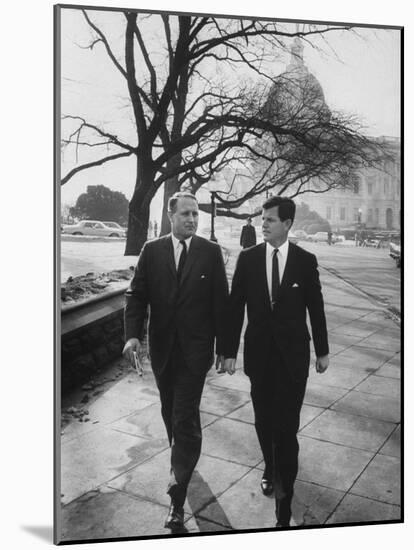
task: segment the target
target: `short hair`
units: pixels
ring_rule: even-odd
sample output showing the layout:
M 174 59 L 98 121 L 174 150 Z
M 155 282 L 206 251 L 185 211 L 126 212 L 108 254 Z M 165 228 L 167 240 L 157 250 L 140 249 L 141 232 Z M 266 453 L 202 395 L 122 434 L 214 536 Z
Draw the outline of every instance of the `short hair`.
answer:
M 168 212 L 173 213 L 175 212 L 177 207 L 177 203 L 180 198 L 189 198 L 194 200 L 198 203 L 196 196 L 191 193 L 187 191 L 178 191 L 171 196 L 168 201 Z
M 289 198 L 278 196 L 272 196 L 265 201 L 261 207 L 265 210 L 278 206 L 278 214 L 281 221 L 284 221 L 288 219 L 291 219 L 293 225 L 294 217 L 295 219 L 296 206 L 293 200 Z

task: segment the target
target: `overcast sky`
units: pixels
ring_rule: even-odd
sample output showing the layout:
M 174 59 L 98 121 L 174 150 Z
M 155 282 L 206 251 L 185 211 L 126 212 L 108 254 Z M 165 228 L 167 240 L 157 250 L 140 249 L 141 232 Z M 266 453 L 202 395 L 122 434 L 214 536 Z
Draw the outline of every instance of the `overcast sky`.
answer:
M 305 45 L 304 56 L 305 64 L 321 83 L 327 103 L 331 109 L 356 114 L 364 124 L 371 135 L 400 136 L 400 36 L 397 30 L 358 28 L 358 37 L 348 32 L 333 33 L 329 35 L 329 50 L 317 37 L 312 39 L 315 45 L 323 45 L 326 55 L 310 45 Z M 80 115 L 110 130 L 115 128 L 122 133 L 123 138 L 135 142 L 125 81 L 109 60 L 102 45 L 97 45 L 93 50 L 81 48 L 91 42 L 91 31 L 79 10 L 62 9 L 62 114 Z M 61 188 L 61 203 L 72 204 L 88 185 L 102 184 L 124 193 L 129 200 L 133 192 L 136 169 L 134 158 L 117 161 L 80 173 Z M 122 59 L 123 44 L 122 17 L 119 13 L 90 12 L 93 20 L 100 23 L 108 33 L 114 49 Z M 289 60 L 285 59 L 274 63 L 274 75 L 283 71 Z M 71 158 L 65 155 L 62 164 L 62 176 L 73 166 Z M 155 30 L 159 26 L 161 18 L 154 16 Z M 87 161 L 86 153 L 80 152 L 80 160 Z M 154 208 L 158 210 L 159 198 L 154 202 Z

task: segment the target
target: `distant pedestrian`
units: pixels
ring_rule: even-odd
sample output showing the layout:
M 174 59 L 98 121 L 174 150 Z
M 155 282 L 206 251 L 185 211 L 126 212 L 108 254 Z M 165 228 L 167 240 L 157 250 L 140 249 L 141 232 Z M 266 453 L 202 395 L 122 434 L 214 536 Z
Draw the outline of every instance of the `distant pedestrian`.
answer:
M 153 233 L 153 224 L 151 220 L 150 219 L 148 226 L 148 237 L 151 238 Z
M 254 227 L 252 224 L 252 218 L 248 216 L 246 225 L 243 226 L 240 238 L 240 245 L 243 249 L 251 247 L 256 245 L 256 232 Z
M 332 233 L 330 230 L 327 234 L 327 239 L 328 245 L 331 245 L 332 243 Z
M 154 231 L 154 237 L 156 238 L 158 235 L 158 225 L 156 220 L 155 219 L 153 227 Z

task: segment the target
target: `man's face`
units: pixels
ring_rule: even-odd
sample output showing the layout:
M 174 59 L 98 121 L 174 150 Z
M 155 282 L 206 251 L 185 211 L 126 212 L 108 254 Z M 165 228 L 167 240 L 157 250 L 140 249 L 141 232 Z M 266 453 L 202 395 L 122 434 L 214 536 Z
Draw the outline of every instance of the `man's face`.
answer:
M 262 228 L 264 241 L 277 245 L 285 241 L 287 237 L 291 224 L 291 220 L 289 219 L 281 221 L 278 214 L 279 207 L 276 206 L 262 211 Z
M 188 197 L 182 197 L 178 199 L 175 212 L 169 214 L 169 218 L 171 223 L 173 236 L 181 240 L 186 239 L 194 235 L 197 232 L 199 215 L 198 206 L 197 202 L 193 199 Z

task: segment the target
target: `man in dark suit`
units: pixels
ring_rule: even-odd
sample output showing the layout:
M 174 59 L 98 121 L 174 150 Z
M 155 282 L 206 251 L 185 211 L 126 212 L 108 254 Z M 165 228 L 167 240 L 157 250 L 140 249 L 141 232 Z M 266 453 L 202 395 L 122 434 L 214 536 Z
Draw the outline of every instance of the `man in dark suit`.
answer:
M 183 507 L 190 478 L 199 458 L 201 449 L 201 432 L 199 407 L 206 375 L 214 361 L 214 342 L 216 342 L 216 368 L 223 369 L 225 309 L 228 297 L 228 285 L 221 250 L 218 245 L 195 235 L 198 224 L 198 204 L 194 195 L 180 191 L 170 198 L 168 207 L 172 230 L 172 234 L 147 242 L 141 252 L 132 282 L 126 294 L 125 321 L 126 344 L 123 353 L 133 364 L 134 352 L 138 354 L 147 310 L 149 305 L 149 344 L 151 364 L 160 394 L 161 412 L 166 428 L 171 448 L 171 477 L 167 492 L 171 498 L 171 507 L 164 526 L 179 530 L 183 525 L 184 512 Z
M 247 224 L 242 227 L 240 239 L 240 245 L 243 249 L 251 247 L 256 245 L 256 232 L 254 226 L 251 224 L 252 220 L 249 216 L 247 219 Z
M 264 459 L 264 471 L 261 483 L 262 492 L 267 496 L 275 492 L 277 526 L 289 526 L 291 518 L 291 503 L 298 466 L 298 447 L 297 434 L 310 363 L 310 337 L 306 321 L 306 311 L 309 315 L 316 356 L 316 371 L 322 374 L 329 366 L 327 331 L 323 300 L 315 256 L 288 241 L 288 233 L 295 217 L 295 205 L 292 200 L 280 197 L 272 197 L 264 203 L 262 218 L 264 242 L 240 253 L 233 278 L 230 300 L 230 315 L 227 340 L 225 370 L 231 374 L 234 372 L 246 304 L 248 318 L 244 346 L 244 369 L 251 382 L 251 394 L 255 417 L 255 426 Z

